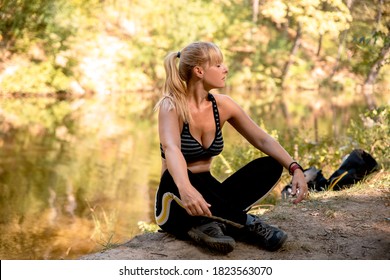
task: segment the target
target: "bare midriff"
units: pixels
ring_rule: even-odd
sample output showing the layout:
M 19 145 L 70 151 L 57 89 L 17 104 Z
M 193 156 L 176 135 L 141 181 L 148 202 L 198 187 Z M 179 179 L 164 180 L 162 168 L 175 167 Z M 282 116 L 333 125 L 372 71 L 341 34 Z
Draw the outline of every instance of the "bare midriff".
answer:
M 210 159 L 200 160 L 195 162 L 187 163 L 187 169 L 191 171 L 192 173 L 196 173 L 209 172 L 211 167 L 212 158 L 208 158 Z M 164 159 L 162 159 L 162 174 L 164 173 L 167 168 L 166 160 Z

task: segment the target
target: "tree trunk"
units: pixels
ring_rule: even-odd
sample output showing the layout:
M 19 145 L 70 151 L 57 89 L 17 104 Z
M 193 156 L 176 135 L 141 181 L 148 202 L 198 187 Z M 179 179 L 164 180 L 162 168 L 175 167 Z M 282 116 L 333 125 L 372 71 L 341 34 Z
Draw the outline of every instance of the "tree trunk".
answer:
M 294 58 L 300 46 L 302 34 L 301 29 L 301 24 L 299 23 L 298 25 L 296 34 L 292 48 L 291 47 L 289 58 L 284 67 L 283 70 L 281 77 L 281 85 L 282 89 L 284 88 L 286 77 L 287 79 L 290 67 L 294 60 Z
M 339 66 L 341 58 L 341 55 L 343 51 L 344 47 L 344 43 L 347 36 L 348 30 L 345 30 L 341 32 L 340 36 L 340 40 L 338 48 L 336 62 L 333 68 L 332 72 L 330 76 L 330 79 L 337 73 Z M 346 4 L 349 10 L 351 11 L 353 5 L 355 0 L 347 0 L 347 2 Z
M 362 92 L 367 104 L 368 108 L 372 110 L 376 108 L 376 103 L 374 97 L 374 90 L 373 88 L 377 77 L 379 73 L 381 68 L 390 52 L 390 43 L 385 41 L 385 44 L 382 49 L 377 59 L 370 69 L 368 73 L 362 88 Z M 379 0 L 377 12 L 375 20 L 376 24 L 374 31 L 377 31 L 378 27 L 380 23 L 382 14 L 383 0 Z
M 324 34 L 320 34 L 319 36 L 318 45 L 316 56 L 319 57 L 322 47 L 323 35 Z
M 286 79 L 288 76 L 290 67 L 294 60 L 294 58 L 299 48 L 301 41 L 302 34 L 301 29 L 301 24 L 299 23 L 298 25 L 296 34 L 293 45 L 290 51 L 289 59 L 288 60 L 285 64 L 281 77 L 281 85 L 279 95 L 278 93 L 279 99 L 279 103 L 281 107 L 282 113 L 288 128 L 290 128 L 290 116 L 289 112 L 288 107 L 285 100 L 285 89 L 286 91 L 285 84 Z
M 384 45 L 378 58 L 373 65 L 372 65 L 364 83 L 362 88 L 362 92 L 365 98 L 367 105 L 371 110 L 376 108 L 376 105 L 375 100 L 373 94 L 373 86 L 381 68 L 382 67 L 390 52 L 390 43 L 388 43 Z
M 375 30 L 377 31 L 379 26 L 380 20 L 381 22 L 382 12 L 383 4 L 383 0 L 379 0 L 378 2 L 379 2 L 378 8 L 375 21 L 376 23 L 376 25 Z

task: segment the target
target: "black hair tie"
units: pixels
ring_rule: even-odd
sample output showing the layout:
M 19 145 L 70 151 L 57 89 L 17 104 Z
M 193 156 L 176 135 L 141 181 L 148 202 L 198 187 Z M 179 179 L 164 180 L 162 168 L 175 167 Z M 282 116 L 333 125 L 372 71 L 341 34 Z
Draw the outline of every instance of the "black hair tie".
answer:
M 177 58 L 180 58 L 181 53 L 182 52 L 178 51 L 177 56 Z

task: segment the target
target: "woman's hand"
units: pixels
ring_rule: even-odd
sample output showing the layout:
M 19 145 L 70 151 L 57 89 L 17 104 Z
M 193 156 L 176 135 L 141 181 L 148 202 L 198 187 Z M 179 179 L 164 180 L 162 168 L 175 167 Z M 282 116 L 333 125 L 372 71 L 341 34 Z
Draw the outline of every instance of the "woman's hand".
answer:
M 300 202 L 305 198 L 308 196 L 309 192 L 308 191 L 308 187 L 305 178 L 304 173 L 299 169 L 298 169 L 294 171 L 292 182 L 292 193 L 290 193 L 294 196 L 297 195 L 297 198 L 292 203 L 296 204 Z
M 188 214 L 192 216 L 206 216 L 210 217 L 212 215 L 210 209 L 208 208 L 212 206 L 204 200 L 203 196 L 192 186 L 190 186 L 184 189 L 180 190 L 179 191 L 181 200 L 184 207 Z

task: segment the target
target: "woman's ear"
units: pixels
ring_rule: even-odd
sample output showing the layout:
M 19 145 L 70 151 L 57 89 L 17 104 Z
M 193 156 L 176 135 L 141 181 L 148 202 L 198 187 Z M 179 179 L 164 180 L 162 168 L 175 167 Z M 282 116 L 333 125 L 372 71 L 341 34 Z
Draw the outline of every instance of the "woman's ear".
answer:
M 194 74 L 199 78 L 203 78 L 204 71 L 202 67 L 200 66 L 195 66 L 193 69 Z

